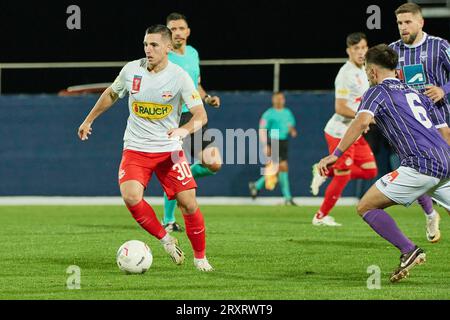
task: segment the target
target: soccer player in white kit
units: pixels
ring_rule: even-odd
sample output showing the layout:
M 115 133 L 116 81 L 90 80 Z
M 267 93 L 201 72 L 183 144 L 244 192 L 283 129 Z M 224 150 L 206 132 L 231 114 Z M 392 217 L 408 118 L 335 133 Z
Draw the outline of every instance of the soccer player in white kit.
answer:
M 207 121 L 207 116 L 200 96 L 188 74 L 180 67 L 168 61 L 168 55 L 172 47 L 172 37 L 170 29 L 163 25 L 155 25 L 147 28 L 144 39 L 144 49 L 146 58 L 130 62 L 124 66 L 114 83 L 104 92 L 79 128 L 78 133 L 81 140 L 87 140 L 92 131 L 93 122 L 116 102 L 118 98 L 123 98 L 128 92 L 129 96 L 128 102 L 130 114 L 124 136 L 124 148 L 118 176 L 122 198 L 133 217 L 148 233 L 159 239 L 165 250 L 177 265 L 184 263 L 184 254 L 178 245 L 178 241 L 167 232 L 159 222 L 153 209 L 143 198 L 144 191 L 154 171 L 169 199 L 176 199 L 185 220 L 186 231 L 194 252 L 194 266 L 201 271 L 213 271 L 205 255 L 206 248 L 204 219 L 196 201 L 195 190 L 197 186 L 191 172 L 182 148 L 182 138 L 201 128 Z M 180 128 L 178 127 L 183 102 L 193 115 L 191 120 Z
M 363 67 L 364 61 L 364 56 L 368 49 L 366 36 L 358 31 L 347 36 L 347 52 L 349 59 L 341 68 L 335 80 L 335 106 L 336 112 L 328 122 L 324 130 L 330 153 L 337 147 L 355 117 L 363 95 L 369 87 L 368 79 Z M 324 200 L 320 208 L 314 217 L 312 223 L 317 226 L 341 226 L 329 214 L 348 183 L 352 179 L 364 179 L 369 180 L 375 178 L 378 173 L 374 155 L 365 138 L 361 136 L 333 166 L 332 170 L 329 171 L 329 175 L 332 179 L 326 190 Z M 313 165 L 313 178 L 311 184 L 311 191 L 314 196 L 318 194 L 320 185 L 324 183 L 327 178 L 320 176 L 317 165 Z

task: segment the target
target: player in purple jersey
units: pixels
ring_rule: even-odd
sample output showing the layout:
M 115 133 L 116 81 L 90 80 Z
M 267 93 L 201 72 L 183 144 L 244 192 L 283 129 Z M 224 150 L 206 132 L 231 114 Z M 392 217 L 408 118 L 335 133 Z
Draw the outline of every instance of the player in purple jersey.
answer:
M 328 166 L 332 165 L 359 137 L 368 127 L 373 119 L 401 159 L 401 167 L 378 180 L 366 193 L 357 205 L 357 212 L 373 230 L 401 251 L 400 264 L 389 279 L 394 283 L 406 277 L 414 266 L 425 262 L 425 253 L 403 234 L 394 221 L 384 209 L 396 204 L 408 206 L 423 194 L 427 193 L 450 213 L 450 130 L 441 115 L 430 113 L 434 107 L 430 99 L 414 89 L 410 88 L 395 78 L 395 71 L 398 61 L 398 54 L 386 45 L 382 44 L 369 49 L 366 55 L 366 71 L 372 87 L 364 95 L 356 117 L 333 154 L 321 160 L 318 167 L 324 177 L 328 172 Z
M 410 86 L 415 88 L 431 98 L 435 104 L 435 112 L 440 112 L 442 116 L 450 126 L 450 104 L 446 96 L 450 91 L 450 50 L 448 41 L 443 39 L 426 34 L 422 29 L 424 24 L 420 6 L 414 3 L 407 3 L 400 6 L 395 12 L 399 31 L 401 39 L 389 45 L 399 54 L 399 61 L 397 67 L 397 77 Z M 439 220 L 440 220 L 439 214 L 433 208 L 433 202 L 429 196 L 424 195 L 417 200 L 424 210 L 427 217 L 427 223 L 426 234 L 428 241 L 434 243 L 440 240 Z

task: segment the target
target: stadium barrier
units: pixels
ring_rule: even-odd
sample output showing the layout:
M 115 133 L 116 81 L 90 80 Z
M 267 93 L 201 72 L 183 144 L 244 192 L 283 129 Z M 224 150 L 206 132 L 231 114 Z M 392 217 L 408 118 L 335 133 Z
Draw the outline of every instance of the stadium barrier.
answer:
M 88 141 L 82 142 L 77 138 L 77 128 L 97 100 L 98 95 L 60 97 L 55 95 L 2 95 L 0 99 L 0 115 L 2 140 L 0 151 L 2 162 L 0 169 L 0 196 L 119 196 L 117 180 L 118 169 L 122 148 L 122 140 L 128 114 L 127 99 L 122 99 L 112 108 L 93 124 L 93 134 Z M 310 196 L 309 189 L 312 164 L 328 153 L 323 133 L 323 127 L 334 111 L 334 96 L 332 92 L 288 92 L 286 96 L 287 104 L 296 117 L 299 136 L 290 142 L 290 179 L 293 196 Z M 223 108 L 218 109 L 208 108 L 209 126 L 224 132 L 228 129 L 240 129 L 245 130 L 257 128 L 260 116 L 270 106 L 271 92 L 214 92 L 221 96 Z M 248 196 L 248 181 L 256 180 L 259 176 L 261 165 L 225 164 L 218 175 L 198 180 L 198 196 L 230 196 L 243 197 Z M 148 195 L 155 196 L 163 195 L 161 189 L 154 176 L 149 187 Z M 356 185 L 352 182 L 345 191 L 344 196 L 355 196 Z M 263 191 L 262 196 L 277 196 L 281 194 L 278 187 L 274 192 Z

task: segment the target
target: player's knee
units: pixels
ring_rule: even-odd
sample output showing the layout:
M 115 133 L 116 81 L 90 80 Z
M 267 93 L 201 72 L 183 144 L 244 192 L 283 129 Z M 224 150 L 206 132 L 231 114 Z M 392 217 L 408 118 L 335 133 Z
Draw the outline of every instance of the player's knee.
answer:
M 138 192 L 129 191 L 127 190 L 123 190 L 122 193 L 122 197 L 126 205 L 130 207 L 130 206 L 134 206 L 138 204 L 142 199 L 142 195 Z
M 349 175 L 351 174 L 351 170 L 349 169 L 334 169 L 334 175 L 337 176 L 342 176 Z
M 183 214 L 193 214 L 197 211 L 198 207 L 197 201 L 195 199 L 185 200 L 181 202 L 178 202 L 178 205 L 180 209 Z
M 370 210 L 370 209 L 366 201 L 362 200 L 360 200 L 356 208 L 358 215 L 362 217 L 366 212 Z

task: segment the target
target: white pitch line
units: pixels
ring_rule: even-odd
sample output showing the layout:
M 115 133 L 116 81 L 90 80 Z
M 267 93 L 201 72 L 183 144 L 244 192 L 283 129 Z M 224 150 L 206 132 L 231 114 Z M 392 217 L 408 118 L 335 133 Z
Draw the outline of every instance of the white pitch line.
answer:
M 72 206 L 81 205 L 124 205 L 123 200 L 119 197 L 67 197 L 53 196 L 49 197 L 41 196 L 10 196 L 6 197 L 0 197 L 0 206 L 12 205 L 16 206 L 31 205 L 68 205 Z M 198 197 L 197 199 L 200 205 L 248 205 L 271 206 L 284 204 L 283 198 L 279 197 L 260 197 L 254 200 L 248 197 Z M 321 197 L 297 197 L 293 199 L 299 206 L 320 206 L 323 200 Z M 339 206 L 352 206 L 357 204 L 358 199 L 351 197 L 340 198 L 337 204 Z M 163 197 L 145 197 L 146 201 L 153 205 L 163 205 Z

